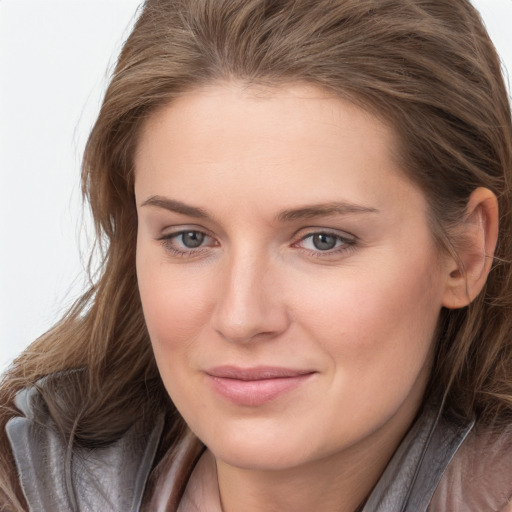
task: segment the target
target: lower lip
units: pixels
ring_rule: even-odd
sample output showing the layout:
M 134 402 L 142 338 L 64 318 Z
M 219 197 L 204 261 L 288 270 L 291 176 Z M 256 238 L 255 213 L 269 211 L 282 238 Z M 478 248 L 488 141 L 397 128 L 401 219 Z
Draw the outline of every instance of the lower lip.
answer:
M 296 388 L 302 384 L 312 376 L 312 374 L 305 374 L 292 377 L 274 378 L 258 380 L 242 380 L 212 376 L 208 376 L 209 381 L 214 390 L 220 395 L 236 405 L 253 406 L 257 406 L 273 400 L 286 393 Z

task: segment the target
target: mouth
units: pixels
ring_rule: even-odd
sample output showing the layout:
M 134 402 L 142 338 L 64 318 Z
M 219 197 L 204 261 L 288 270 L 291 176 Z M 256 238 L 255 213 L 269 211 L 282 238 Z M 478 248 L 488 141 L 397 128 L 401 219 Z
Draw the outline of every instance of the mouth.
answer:
M 317 372 L 310 370 L 303 370 L 275 367 L 265 367 L 243 368 L 231 366 L 222 366 L 210 369 L 206 373 L 209 383 L 215 392 L 225 399 L 237 405 L 250 406 L 255 407 L 276 399 L 302 385 Z

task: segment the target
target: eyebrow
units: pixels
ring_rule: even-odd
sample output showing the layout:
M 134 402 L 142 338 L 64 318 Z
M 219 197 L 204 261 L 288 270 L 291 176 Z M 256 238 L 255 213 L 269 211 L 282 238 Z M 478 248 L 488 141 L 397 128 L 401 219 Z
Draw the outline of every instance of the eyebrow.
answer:
M 142 203 L 140 207 L 149 206 L 153 206 L 165 209 L 170 211 L 189 216 L 199 218 L 209 218 L 211 217 L 206 210 L 197 207 L 191 206 L 179 201 L 159 196 L 151 196 Z
M 298 220 L 304 220 L 319 217 L 333 215 L 340 215 L 378 213 L 378 209 L 342 201 L 343 202 L 334 202 L 322 203 L 296 208 L 283 210 L 276 216 L 276 220 L 280 222 L 290 222 Z M 152 206 L 162 208 L 177 213 L 197 218 L 212 218 L 214 217 L 202 208 L 192 206 L 176 200 L 156 195 L 148 198 L 140 206 Z
M 342 215 L 368 213 L 378 213 L 378 210 L 374 208 L 355 204 L 347 202 L 328 202 L 297 208 L 285 210 L 277 215 L 277 220 L 281 222 L 287 222 L 299 220 L 304 220 L 319 217 L 333 215 Z

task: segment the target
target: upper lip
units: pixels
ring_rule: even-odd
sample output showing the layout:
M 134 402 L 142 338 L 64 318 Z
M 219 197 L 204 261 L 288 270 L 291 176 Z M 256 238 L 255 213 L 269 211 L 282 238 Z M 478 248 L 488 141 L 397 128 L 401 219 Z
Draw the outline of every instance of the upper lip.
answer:
M 218 366 L 205 371 L 208 375 L 213 377 L 230 379 L 247 381 L 264 380 L 282 378 L 288 378 L 297 377 L 313 373 L 315 373 L 311 370 L 306 370 L 269 366 L 261 366 L 248 368 L 244 368 L 233 366 Z

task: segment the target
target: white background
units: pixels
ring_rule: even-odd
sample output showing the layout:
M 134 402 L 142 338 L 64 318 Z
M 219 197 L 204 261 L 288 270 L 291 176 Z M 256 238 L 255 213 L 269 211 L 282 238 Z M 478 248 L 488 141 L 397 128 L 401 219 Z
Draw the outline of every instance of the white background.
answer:
M 80 157 L 88 134 L 98 110 L 108 74 L 133 22 L 139 0 L 0 0 L 0 374 L 21 350 L 56 321 L 78 295 L 85 282 L 84 264 L 88 256 L 88 244 L 83 225 L 87 223 L 87 215 L 82 216 L 79 186 Z M 478 0 L 473 2 L 481 12 L 505 66 L 512 72 L 512 0 Z

